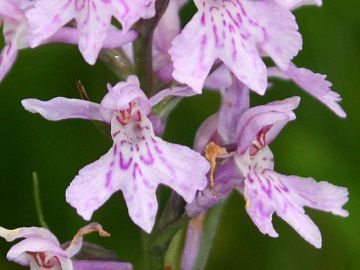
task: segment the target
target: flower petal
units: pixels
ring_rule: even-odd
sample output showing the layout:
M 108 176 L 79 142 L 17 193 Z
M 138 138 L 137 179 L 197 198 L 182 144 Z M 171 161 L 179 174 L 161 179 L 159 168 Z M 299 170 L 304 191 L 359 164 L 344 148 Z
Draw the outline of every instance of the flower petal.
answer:
M 182 1 L 174 0 L 170 1 L 166 10 L 158 24 L 154 32 L 153 43 L 153 63 L 154 69 L 158 74 L 159 78 L 164 81 L 171 81 L 172 77 L 173 67 L 171 63 L 171 59 L 168 50 L 170 49 L 173 38 L 180 33 L 181 29 L 179 12 L 182 5 L 183 5 Z
M 237 134 L 239 134 L 238 141 L 238 151 L 243 154 L 257 136 L 262 140 L 261 144 L 265 145 L 270 144 L 272 140 L 276 137 L 281 130 L 286 124 L 288 122 L 296 118 L 293 110 L 298 106 L 300 99 L 299 97 L 293 97 L 280 101 L 272 102 L 266 105 L 254 107 L 246 111 L 241 117 L 237 127 Z
M 343 205 L 348 201 L 348 192 L 347 188 L 339 187 L 325 181 L 317 182 L 312 178 L 304 178 L 296 176 L 286 176 L 279 174 L 277 175 L 285 185 L 289 187 L 289 189 L 294 190 L 295 192 L 293 199 L 297 201 L 297 204 L 319 210 L 327 212 L 344 217 L 348 216 L 348 211 L 343 209 Z
M 35 252 L 33 253 L 41 252 L 65 258 L 67 258 L 66 252 L 61 249 L 60 245 L 53 242 L 45 239 L 35 238 L 28 238 L 16 244 L 11 248 L 7 254 L 7 260 L 13 261 L 22 265 L 29 265 L 31 259 L 25 254 L 28 252 Z
M 126 44 L 135 40 L 138 34 L 134 31 L 130 30 L 126 32 L 121 31 L 112 29 L 108 29 L 106 33 L 105 40 L 104 38 L 103 48 L 117 48 L 125 45 Z M 65 43 L 70 44 L 77 45 L 79 40 L 79 32 L 76 28 L 68 27 L 63 27 L 54 34 L 42 42 L 42 44 L 49 43 Z
M 16 20 L 20 20 L 23 18 L 23 14 L 15 2 L 16 1 L 7 0 L 4 0 L 0 1 L 0 16 Z
M 174 67 L 173 77 L 181 83 L 184 83 L 191 87 L 195 92 L 200 93 L 202 92 L 203 84 L 216 58 L 215 49 L 212 43 L 213 43 L 212 37 L 207 34 L 207 29 L 202 26 L 201 21 L 201 16 L 198 12 L 185 27 L 179 35 L 173 39 L 171 48 L 169 51 Z
M 135 111 L 135 118 L 128 122 L 121 121 L 121 112 L 113 112 L 112 123 L 112 134 L 114 141 L 114 147 L 99 160 L 87 166 L 81 170 L 68 189 L 66 195 L 67 200 L 83 218 L 90 219 L 93 212 L 98 208 L 116 191 L 120 189 L 122 191 L 129 210 L 129 214 L 133 221 L 147 232 L 151 231 L 154 224 L 158 205 L 155 192 L 158 185 L 163 184 L 171 187 L 188 201 L 193 200 L 197 191 L 205 188 L 207 183 L 206 174 L 209 169 L 208 162 L 198 153 L 186 147 L 165 142 L 155 136 L 150 120 L 140 111 Z
M 283 6 L 288 9 L 292 10 L 306 5 L 314 5 L 321 6 L 322 4 L 322 0 L 272 0 L 276 3 Z
M 259 227 L 260 231 L 271 236 L 278 236 L 271 223 L 272 216 L 276 211 L 276 214 L 290 225 L 307 241 L 319 249 L 321 246 L 321 234 L 318 228 L 308 215 L 305 214 L 304 207 L 305 206 L 346 217 L 349 213 L 341 207 L 348 201 L 348 192 L 346 188 L 338 187 L 326 182 L 317 182 L 311 178 L 303 178 L 295 176 L 287 176 L 279 174 L 273 171 L 272 153 L 267 146 L 255 155 L 247 169 L 243 166 L 239 166 L 239 161 L 241 164 L 241 158 L 236 159 L 238 167 L 247 174 L 244 190 L 244 195 L 247 202 L 246 209 L 254 223 Z
M 231 76 L 231 72 L 229 70 L 225 65 L 222 65 L 209 75 L 205 82 L 205 88 L 214 89 L 221 89 L 225 87 L 229 87 L 232 85 L 233 81 Z
M 143 229 L 145 232 L 150 233 L 155 223 L 155 220 L 158 207 L 156 192 L 157 184 L 151 184 L 151 181 L 157 180 L 148 177 L 137 165 L 132 171 L 132 177 L 128 176 L 127 181 L 122 181 L 121 189 L 128 208 L 129 215 L 133 222 Z
M 48 101 L 42 101 L 35 99 L 25 99 L 21 102 L 24 108 L 29 111 L 33 113 L 38 113 L 42 115 L 45 119 L 53 121 L 57 121 L 67 119 L 72 119 L 74 118 L 94 120 L 105 121 L 100 111 L 100 105 L 95 103 L 83 100 L 75 99 L 70 99 L 61 97 L 57 97 L 52 99 Z
M 16 46 L 16 45 L 11 42 L 9 42 L 3 49 L 1 52 L 0 57 L 0 80 L 1 82 L 13 65 L 16 59 L 18 50 Z
M 115 146 L 98 160 L 82 168 L 69 186 L 66 191 L 66 201 L 78 211 L 76 212 L 86 220 L 90 220 L 93 213 L 96 210 L 108 200 L 112 194 L 120 189 L 120 186 L 111 180 L 115 176 L 112 172 L 112 166 L 114 166 L 116 152 Z M 125 182 L 128 179 L 124 179 Z
M 73 0 L 37 0 L 34 7 L 25 12 L 28 19 L 31 34 L 29 40 L 31 47 L 35 47 L 53 35 L 63 26 L 75 18 L 79 32 L 79 48 L 88 64 L 94 64 L 101 48 L 103 47 L 107 31 L 110 29 L 111 19 L 113 15 L 122 25 L 123 31 L 127 32 L 130 28 L 138 19 L 152 17 L 155 13 L 154 0 L 145 0 L 119 1 L 111 0 L 107 1 L 93 0 L 80 2 Z
M 141 110 L 143 112 L 147 115 L 151 112 L 151 105 L 148 99 L 144 93 L 140 88 L 140 83 L 137 77 L 131 74 L 126 81 L 120 82 L 114 86 L 108 85 L 108 92 L 105 96 L 101 102 L 101 107 L 106 109 L 110 114 L 105 113 L 107 118 L 111 119 L 111 111 L 116 110 L 122 110 L 127 108 L 130 103 L 134 101 Z
M 203 1 L 197 0 L 195 4 L 199 10 L 178 36 L 174 38 L 172 47 L 170 51 L 174 65 L 173 75 L 175 79 L 190 86 L 197 92 L 201 92 L 205 80 L 215 60 L 220 58 L 236 77 L 250 88 L 260 94 L 264 94 L 267 84 L 266 67 L 261 58 L 261 52 L 264 51 L 283 69 L 287 68 L 291 59 L 301 50 L 302 42 L 295 19 L 289 10 L 271 2 L 251 1 L 229 1 L 221 2 L 213 0 Z
M 165 98 L 169 96 L 188 97 L 196 95 L 197 93 L 192 90 L 191 88 L 187 87 L 175 87 L 171 88 L 168 88 L 161 91 L 156 94 L 149 99 L 151 106 L 155 106 L 157 104 Z
M 216 143 L 220 143 L 221 139 L 219 137 L 217 133 L 218 119 L 218 113 L 212 115 L 205 120 L 198 129 L 196 133 L 194 145 L 194 150 L 200 153 L 203 153 L 207 144 L 211 141 L 213 141 Z
M 302 47 L 302 37 L 298 31 L 298 27 L 294 15 L 285 8 L 273 3 L 264 1 L 244 1 L 246 9 L 250 17 L 254 18 L 257 23 L 264 27 L 263 33 L 261 33 L 262 37 L 262 48 L 274 61 L 281 69 L 286 69 L 289 65 L 294 56 L 296 56 Z
M 221 89 L 222 99 L 222 105 L 219 113 L 218 126 L 217 130 L 219 134 L 223 140 L 226 144 L 235 143 L 238 137 L 237 129 L 237 125 L 242 115 L 249 107 L 249 89 L 243 84 L 235 78 L 233 78 L 233 83 L 230 87 Z
M 326 80 L 326 76 L 321 74 L 315 73 L 310 70 L 303 68 L 297 68 L 295 65 L 291 64 L 287 70 L 282 71 L 276 68 L 270 68 L 268 71 L 268 75 L 271 77 L 276 77 L 282 79 L 291 79 L 299 86 L 304 90 L 324 104 L 339 116 L 343 118 L 347 116 L 345 112 L 338 103 L 342 100 L 338 93 L 331 90 L 332 83 Z
M 243 184 L 244 176 L 242 175 L 234 161 L 235 160 L 230 160 L 222 164 L 217 167 L 214 182 L 214 187 L 212 188 L 209 187 L 204 190 L 199 192 L 194 200 L 186 205 L 186 212 L 188 216 L 193 217 L 198 215 L 201 213 L 206 211 L 212 207 L 226 198 L 234 188 L 240 188 Z

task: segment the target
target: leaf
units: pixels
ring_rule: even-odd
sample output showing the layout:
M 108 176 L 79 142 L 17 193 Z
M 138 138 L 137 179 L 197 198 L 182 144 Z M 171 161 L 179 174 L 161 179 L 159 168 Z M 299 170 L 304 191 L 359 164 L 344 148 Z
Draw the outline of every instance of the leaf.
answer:
M 204 225 L 204 229 L 200 246 L 200 248 L 193 270 L 202 270 L 205 268 L 216 234 L 222 211 L 224 207 L 226 201 L 221 203 L 220 203 L 209 211 Z

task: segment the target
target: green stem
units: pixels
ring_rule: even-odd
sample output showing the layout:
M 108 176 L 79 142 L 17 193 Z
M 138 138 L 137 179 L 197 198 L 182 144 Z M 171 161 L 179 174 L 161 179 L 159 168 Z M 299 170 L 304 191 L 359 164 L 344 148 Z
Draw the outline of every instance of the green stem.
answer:
M 159 230 L 155 230 L 151 235 L 144 236 L 143 240 L 144 246 L 144 270 L 163 270 L 164 268 L 165 255 L 171 241 L 175 234 L 187 223 L 188 219 L 187 215 L 183 215 L 167 226 Z
M 33 192 L 35 204 L 36 211 L 37 213 L 38 219 L 40 226 L 45 227 L 43 228 L 48 228 L 48 226 L 45 221 L 43 213 L 42 208 L 40 197 L 40 192 L 38 176 L 36 172 L 34 172 L 32 173 L 33 183 Z
M 139 35 L 138 39 L 134 43 L 134 58 L 136 73 L 138 75 L 141 85 L 142 89 L 150 96 L 154 94 L 153 75 L 152 50 L 153 41 L 153 37 L 154 31 L 164 12 L 165 12 L 169 2 L 169 0 L 157 0 L 155 4 L 156 11 L 156 15 L 150 19 L 144 20 L 140 20 L 137 24 L 135 28 Z
M 100 58 L 114 73 L 116 75 L 122 80 L 126 80 L 128 76 L 134 74 L 134 67 L 131 61 L 122 49 L 118 48 L 120 49 L 103 49 L 100 54 Z

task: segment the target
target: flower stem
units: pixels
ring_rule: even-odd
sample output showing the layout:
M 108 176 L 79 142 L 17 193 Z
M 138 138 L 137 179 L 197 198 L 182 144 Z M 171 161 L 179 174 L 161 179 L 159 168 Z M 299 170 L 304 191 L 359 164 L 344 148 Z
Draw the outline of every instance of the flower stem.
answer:
M 116 75 L 122 80 L 126 80 L 128 76 L 134 73 L 134 69 L 133 65 L 131 61 L 123 50 L 119 48 L 120 49 L 103 49 L 100 54 L 100 58 L 114 73 Z
M 153 75 L 152 49 L 153 43 L 153 37 L 154 31 L 157 25 L 168 6 L 169 0 L 158 0 L 155 4 L 156 12 L 155 16 L 149 19 L 145 20 L 140 20 L 137 24 L 135 28 L 139 35 L 138 39 L 134 43 L 134 55 L 135 69 L 140 81 L 142 89 L 150 96 L 154 94 Z
M 43 213 L 42 208 L 40 197 L 40 193 L 39 182 L 38 176 L 36 172 L 34 172 L 32 173 L 33 183 L 33 192 L 35 204 L 36 211 L 37 213 L 38 219 L 40 226 L 45 227 L 43 228 L 48 228 L 48 226 L 45 221 Z

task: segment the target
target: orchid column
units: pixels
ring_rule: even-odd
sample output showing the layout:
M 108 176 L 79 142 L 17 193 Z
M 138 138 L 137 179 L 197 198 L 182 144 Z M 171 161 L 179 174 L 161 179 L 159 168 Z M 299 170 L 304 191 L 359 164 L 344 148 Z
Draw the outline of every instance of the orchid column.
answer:
M 14 62 L 18 50 L 58 42 L 78 45 L 80 52 L 87 63 L 93 65 L 99 59 L 104 60 L 121 80 L 117 84 L 104 86 L 104 96 L 100 104 L 89 100 L 83 87 L 79 89 L 84 99 L 65 98 L 60 95 L 45 102 L 35 98 L 28 98 L 21 101 L 24 108 L 50 121 L 57 121 L 77 118 L 96 122 L 112 142 L 111 148 L 97 160 L 75 172 L 65 192 L 66 201 L 83 220 L 90 221 L 114 193 L 121 192 L 129 217 L 144 234 L 143 253 L 137 258 L 143 262 L 143 269 L 203 269 L 207 261 L 223 204 L 232 191 L 238 191 L 244 198 L 244 206 L 250 218 L 262 234 L 279 237 L 272 224 L 272 215 L 276 214 L 291 226 L 299 235 L 316 248 L 320 248 L 322 243 L 320 230 L 304 211 L 305 206 L 344 217 L 349 214 L 343 207 L 348 199 L 348 189 L 308 177 L 288 176 L 275 172 L 274 155 L 268 147 L 287 124 L 296 119 L 294 110 L 300 105 L 300 97 L 295 97 L 251 107 L 251 94 L 265 95 L 269 87 L 268 78 L 274 77 L 292 81 L 329 108 L 338 116 L 344 118 L 346 114 L 339 104 L 341 96 L 332 90 L 325 76 L 296 66 L 292 61 L 302 48 L 302 38 L 292 10 L 308 4 L 322 5 L 320 1 L 242 0 L 193 0 L 198 12 L 181 29 L 180 10 L 189 2 L 182 0 L 91 0 L 87 1 L 67 0 L 4 0 L 0 5 L 0 18 L 3 23 L 6 45 L 0 57 L 0 80 L 4 77 Z M 18 237 L 26 238 L 9 252 L 9 259 L 34 269 L 96 269 L 131 269 L 132 265 L 115 260 L 104 264 L 94 260 L 80 261 L 75 257 L 82 248 L 82 236 L 95 230 L 102 236 L 109 236 L 98 223 L 92 223 L 79 231 L 70 245 L 61 246 L 55 236 L 47 230 L 38 228 L 0 229 L 0 235 L 10 242 Z M 205 89 L 217 92 L 223 101 L 219 111 L 205 120 L 196 133 L 193 147 L 167 142 L 162 137 L 171 113 L 180 100 L 202 93 Z M 172 192 L 166 204 L 160 208 L 157 192 L 160 185 L 170 188 Z M 272 64 L 266 66 L 264 58 L 270 58 Z M 26 248 L 14 254 L 26 242 Z M 40 242 L 45 245 L 41 248 L 35 246 Z

